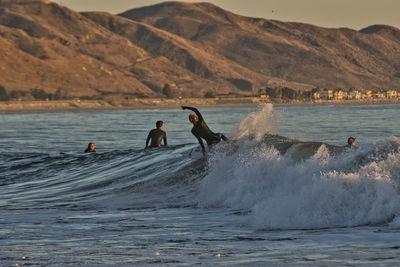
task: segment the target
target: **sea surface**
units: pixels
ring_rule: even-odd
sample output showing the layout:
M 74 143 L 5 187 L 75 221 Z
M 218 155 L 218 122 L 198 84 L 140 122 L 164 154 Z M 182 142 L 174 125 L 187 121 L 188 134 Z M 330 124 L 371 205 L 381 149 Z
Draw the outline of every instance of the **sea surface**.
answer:
M 252 108 L 230 108 L 200 109 L 209 127 L 215 132 L 223 133 L 230 138 L 230 142 L 221 142 L 210 150 L 205 157 L 195 157 L 189 153 L 199 145 L 192 134 L 187 110 L 154 110 L 38 113 L 24 114 L 0 114 L 0 266 L 273 266 L 399 266 L 400 260 L 400 105 L 276 107 L 266 104 Z M 163 120 L 169 146 L 165 148 L 144 149 L 147 135 L 157 120 Z M 345 148 L 349 136 L 357 137 L 357 148 Z M 89 142 L 95 142 L 97 153 L 83 153 Z

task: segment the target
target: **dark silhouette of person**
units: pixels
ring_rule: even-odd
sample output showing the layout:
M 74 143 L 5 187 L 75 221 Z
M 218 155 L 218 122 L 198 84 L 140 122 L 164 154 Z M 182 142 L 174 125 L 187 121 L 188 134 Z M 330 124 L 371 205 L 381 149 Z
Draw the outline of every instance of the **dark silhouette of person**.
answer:
M 96 152 L 95 148 L 95 144 L 91 142 L 88 144 L 88 146 L 84 152 L 86 153 L 95 152 Z
M 166 132 L 162 130 L 163 126 L 163 121 L 157 121 L 156 124 L 156 128 L 151 130 L 148 135 L 146 142 L 146 148 L 148 148 L 148 144 L 151 138 L 150 148 L 151 147 L 161 147 L 161 141 L 164 140 L 164 146 L 168 146 L 167 141 Z
M 347 143 L 348 143 L 346 147 L 351 148 L 355 148 L 356 146 L 356 138 L 352 137 L 349 137 Z
M 192 107 L 185 106 L 181 106 L 182 110 L 188 109 L 193 111 L 194 113 L 189 114 L 189 120 L 192 124 L 193 122 L 193 127 L 191 131 L 192 133 L 197 139 L 202 149 L 202 152 L 204 156 L 205 154 L 205 147 L 202 139 L 204 139 L 209 147 L 220 142 L 222 138 L 222 140 L 227 141 L 228 139 L 227 137 L 220 133 L 215 133 L 211 131 L 205 122 L 200 112 L 196 108 Z

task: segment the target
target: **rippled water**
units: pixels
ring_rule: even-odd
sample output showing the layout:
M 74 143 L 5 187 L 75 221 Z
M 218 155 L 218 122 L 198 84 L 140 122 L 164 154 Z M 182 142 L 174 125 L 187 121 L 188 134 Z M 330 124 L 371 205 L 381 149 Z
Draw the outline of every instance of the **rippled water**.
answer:
M 97 266 L 112 265 L 160 265 L 164 266 L 221 265 L 227 266 L 260 265 L 397 265 L 400 260 L 398 253 L 400 246 L 400 138 L 399 106 L 336 106 L 274 107 L 268 105 L 257 108 L 200 109 L 212 131 L 225 133 L 233 142 L 220 143 L 204 160 L 188 157 L 190 150 L 197 146 L 196 140 L 191 134 L 187 110 L 166 110 L 0 114 L 0 266 L 11 266 L 16 264 L 74 266 L 85 264 Z M 146 136 L 158 120 L 163 120 L 169 143 L 169 148 L 144 150 Z M 349 135 L 357 138 L 357 149 L 343 149 Z M 97 154 L 82 153 L 89 142 L 95 142 Z

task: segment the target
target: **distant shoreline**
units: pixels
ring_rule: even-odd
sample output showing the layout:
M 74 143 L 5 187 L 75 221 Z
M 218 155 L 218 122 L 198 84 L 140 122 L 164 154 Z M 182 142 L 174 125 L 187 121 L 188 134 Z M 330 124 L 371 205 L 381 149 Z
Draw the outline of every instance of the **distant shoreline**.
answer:
M 262 103 L 271 103 L 277 106 L 303 106 L 326 105 L 393 105 L 400 104 L 400 99 L 391 99 L 346 100 L 340 101 L 335 100 L 314 102 L 310 101 L 274 102 L 267 101 L 261 98 L 251 97 L 234 98 L 195 98 L 173 99 L 159 99 L 151 98 L 123 100 L 68 100 L 46 101 L 8 101 L 0 102 L 0 113 L 16 113 L 51 112 L 74 111 L 89 111 L 112 110 L 131 110 L 154 109 L 179 109 L 181 105 L 190 105 L 200 107 L 214 108 L 223 107 L 255 107 Z

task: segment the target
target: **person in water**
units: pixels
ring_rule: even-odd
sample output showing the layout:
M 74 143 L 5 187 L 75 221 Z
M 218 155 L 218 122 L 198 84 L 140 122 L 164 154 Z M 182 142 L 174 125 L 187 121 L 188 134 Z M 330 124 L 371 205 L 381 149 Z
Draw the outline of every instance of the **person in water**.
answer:
M 356 138 L 352 137 L 349 137 L 347 143 L 348 143 L 347 146 L 349 148 L 353 148 L 357 146 L 355 146 L 356 144 Z
M 95 148 L 95 144 L 91 142 L 88 144 L 88 146 L 84 152 L 86 153 L 95 152 L 96 152 Z
M 163 121 L 157 121 L 156 124 L 156 128 L 151 130 L 148 135 L 146 142 L 146 148 L 148 148 L 148 144 L 150 139 L 151 139 L 150 147 L 160 147 L 161 145 L 161 141 L 164 140 L 164 146 L 167 146 L 167 141 L 166 132 L 162 130 L 163 126 Z
M 226 141 L 229 139 L 220 133 L 215 133 L 211 131 L 205 122 L 200 112 L 196 108 L 192 107 L 185 106 L 181 106 L 182 110 L 188 109 L 194 112 L 189 115 L 189 120 L 192 124 L 193 122 L 193 127 L 191 131 L 192 133 L 197 139 L 202 149 L 202 152 L 204 156 L 205 154 L 205 147 L 202 139 L 204 139 L 209 147 L 220 142 L 222 138 L 222 140 Z

